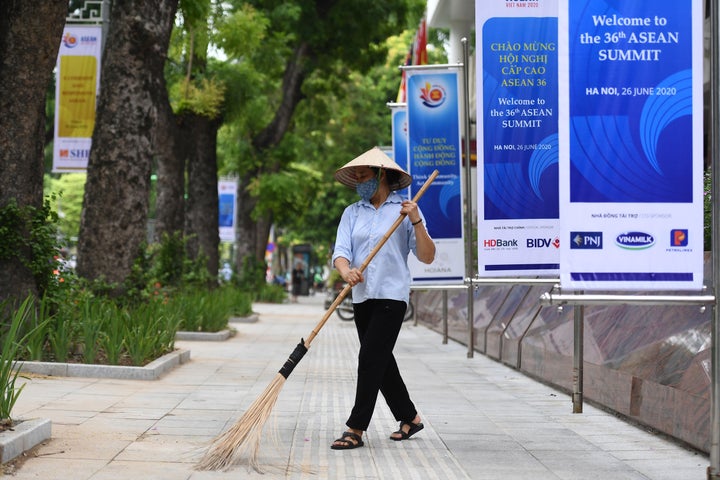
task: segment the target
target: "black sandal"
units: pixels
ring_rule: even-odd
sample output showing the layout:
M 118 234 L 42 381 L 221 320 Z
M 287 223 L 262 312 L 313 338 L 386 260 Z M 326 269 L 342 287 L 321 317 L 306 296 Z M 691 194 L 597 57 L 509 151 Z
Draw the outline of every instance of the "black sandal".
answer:
M 398 437 L 390 436 L 391 440 L 397 441 L 406 440 L 416 433 L 422 430 L 424 427 L 423 423 L 420 422 L 416 424 L 412 422 L 400 422 L 400 426 L 399 430 L 393 433 L 393 435 L 401 435 Z M 406 433 L 403 429 L 403 425 L 409 425 L 410 429 Z
M 331 445 L 331 449 L 338 450 L 352 449 L 364 446 L 364 442 L 362 441 L 362 437 L 354 432 L 347 431 L 343 432 L 342 436 L 334 441 L 335 442 Z M 338 442 L 343 442 L 344 444 L 335 444 Z

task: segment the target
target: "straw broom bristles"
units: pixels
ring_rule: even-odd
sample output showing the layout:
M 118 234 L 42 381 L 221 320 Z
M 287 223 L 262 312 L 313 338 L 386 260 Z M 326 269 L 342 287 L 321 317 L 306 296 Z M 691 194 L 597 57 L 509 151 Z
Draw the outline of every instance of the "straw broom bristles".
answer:
M 237 422 L 229 429 L 215 439 L 202 459 L 195 467 L 199 470 L 226 470 L 238 461 L 245 453 L 249 454 L 249 465 L 259 472 L 258 454 L 264 425 L 270 416 L 282 389 L 286 379 L 282 374 L 278 373 L 262 394 L 253 403 Z

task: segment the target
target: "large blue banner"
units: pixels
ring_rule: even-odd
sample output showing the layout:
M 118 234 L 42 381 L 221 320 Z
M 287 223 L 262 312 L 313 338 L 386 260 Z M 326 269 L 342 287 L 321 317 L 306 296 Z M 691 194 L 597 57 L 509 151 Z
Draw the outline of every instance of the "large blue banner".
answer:
M 408 159 L 413 180 L 411 194 L 418 190 L 434 170 L 439 170 L 439 175 L 421 199 L 419 205 L 428 220 L 428 232 L 435 241 L 437 250 L 436 261 L 431 265 L 423 267 L 423 280 L 462 282 L 465 276 L 464 255 L 457 254 L 464 251 L 463 232 L 463 214 L 461 184 L 461 152 L 459 82 L 457 70 L 407 70 L 407 120 L 408 130 L 407 143 Z
M 702 3 L 698 1 L 655 0 L 651 2 L 611 0 L 562 0 L 560 31 L 568 33 L 563 83 L 567 100 L 561 132 L 561 209 L 563 221 L 561 282 L 564 289 L 697 289 L 702 287 L 702 246 L 703 242 L 702 191 L 703 148 L 702 143 Z
M 480 276 L 529 276 L 558 274 L 560 253 L 559 219 L 558 124 L 558 31 L 557 4 L 555 0 L 521 3 L 502 0 L 476 1 L 476 20 L 478 68 L 478 149 L 481 153 L 478 172 L 479 193 L 478 198 L 478 259 Z

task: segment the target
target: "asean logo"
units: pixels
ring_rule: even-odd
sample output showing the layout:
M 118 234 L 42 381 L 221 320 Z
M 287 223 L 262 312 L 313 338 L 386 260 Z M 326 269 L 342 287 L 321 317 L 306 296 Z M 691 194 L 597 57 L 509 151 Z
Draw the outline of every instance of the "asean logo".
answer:
M 438 85 L 431 85 L 430 83 L 426 83 L 424 88 L 421 88 L 421 92 L 420 97 L 424 105 L 431 108 L 436 108 L 442 105 L 445 101 L 447 97 L 445 90 L 442 86 Z
M 72 33 L 68 32 L 67 31 L 64 35 L 62 40 L 65 47 L 69 48 L 73 48 L 77 46 L 78 44 L 78 39 Z

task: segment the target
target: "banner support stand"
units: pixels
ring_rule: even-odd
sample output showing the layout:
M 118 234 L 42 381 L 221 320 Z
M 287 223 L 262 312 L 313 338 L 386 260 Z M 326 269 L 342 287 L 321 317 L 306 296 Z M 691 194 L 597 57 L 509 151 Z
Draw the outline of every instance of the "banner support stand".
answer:
M 720 136 L 717 131 L 720 126 L 720 96 L 718 90 L 718 81 L 720 81 L 720 9 L 717 2 L 709 2 L 710 38 L 710 73 L 709 77 L 710 101 L 710 132 L 710 152 L 712 175 L 712 221 L 711 228 L 712 242 L 711 247 L 712 281 L 713 295 L 717 297 L 720 284 L 720 221 L 718 217 L 720 210 L 720 166 L 718 156 L 720 152 Z M 717 303 L 712 306 L 711 327 L 711 366 L 710 415 L 711 421 L 710 456 L 710 464 L 707 469 L 707 479 L 720 479 L 720 349 L 718 345 L 720 330 L 720 320 Z
M 472 177 L 470 139 L 470 127 L 469 76 L 467 67 L 469 63 L 469 47 L 467 38 L 463 37 L 461 41 L 463 53 L 462 76 L 463 80 L 464 140 L 465 174 L 466 193 L 465 198 L 465 216 L 466 220 L 465 231 L 466 246 L 465 251 L 465 261 L 467 292 L 468 337 L 468 347 L 467 358 L 472 358 L 474 354 L 474 290 L 472 282 L 473 263 L 472 222 Z
M 573 409 L 573 413 L 583 413 L 583 393 L 584 353 L 584 305 L 575 305 L 573 309 L 574 325 L 574 340 L 573 363 L 573 393 L 572 397 Z

